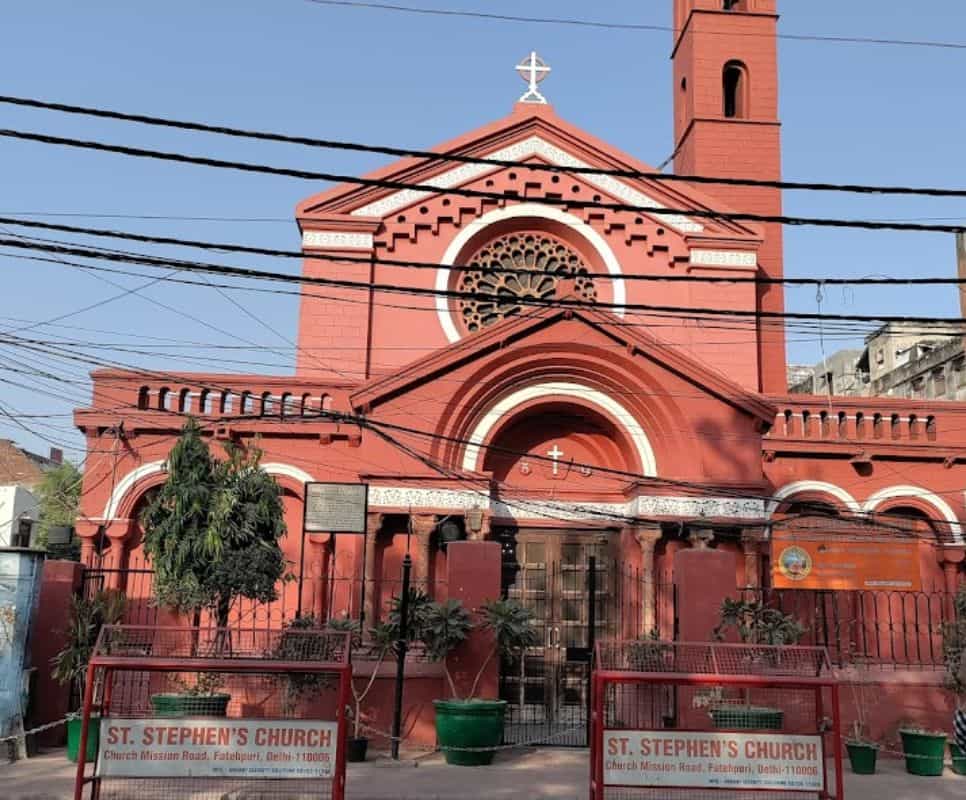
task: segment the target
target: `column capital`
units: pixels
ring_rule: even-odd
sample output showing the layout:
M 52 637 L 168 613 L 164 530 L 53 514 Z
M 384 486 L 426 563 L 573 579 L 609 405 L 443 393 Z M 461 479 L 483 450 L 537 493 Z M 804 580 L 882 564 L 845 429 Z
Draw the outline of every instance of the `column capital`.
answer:
M 938 559 L 941 564 L 960 564 L 966 561 L 966 545 L 952 544 L 945 544 L 936 550 Z
M 642 549 L 647 548 L 653 549 L 656 544 L 663 537 L 663 532 L 660 525 L 655 524 L 653 525 L 641 525 L 635 526 L 630 529 L 635 540 L 640 545 Z
M 747 551 L 753 551 L 758 547 L 767 541 L 764 529 L 761 527 L 750 527 L 742 530 L 740 539 L 743 549 Z
M 710 545 L 714 538 L 714 532 L 713 528 L 706 526 L 691 526 L 687 537 L 692 549 L 702 550 L 706 550 L 710 549 Z
M 437 519 L 435 514 L 413 514 L 411 517 L 412 531 L 415 536 L 421 538 L 428 538 L 436 528 L 437 524 Z
M 93 539 L 99 536 L 102 530 L 105 536 L 111 540 L 125 540 L 131 535 L 135 527 L 136 520 L 132 518 L 116 518 L 109 520 L 98 518 L 84 518 L 76 520 L 74 527 L 77 535 L 82 539 Z
M 105 534 L 113 541 L 123 541 L 129 538 L 135 527 L 135 520 L 131 518 L 117 518 L 105 523 Z
M 375 512 L 369 511 L 366 516 L 366 531 L 367 535 L 374 535 L 380 530 L 384 522 L 385 514 L 381 512 Z

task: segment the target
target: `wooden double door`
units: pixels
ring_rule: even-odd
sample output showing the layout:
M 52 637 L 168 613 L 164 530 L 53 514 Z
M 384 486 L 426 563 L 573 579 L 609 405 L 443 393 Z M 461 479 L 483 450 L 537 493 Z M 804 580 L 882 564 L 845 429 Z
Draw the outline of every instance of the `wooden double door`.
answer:
M 501 697 L 508 702 L 505 732 L 505 743 L 525 743 L 561 746 L 586 746 L 588 742 L 588 710 L 590 686 L 590 647 L 592 626 L 597 640 L 615 634 L 617 617 L 617 531 L 603 531 L 522 529 L 502 531 L 503 557 L 503 587 L 505 596 L 519 601 L 532 612 L 539 636 L 537 645 L 518 657 L 505 659 L 501 666 Z

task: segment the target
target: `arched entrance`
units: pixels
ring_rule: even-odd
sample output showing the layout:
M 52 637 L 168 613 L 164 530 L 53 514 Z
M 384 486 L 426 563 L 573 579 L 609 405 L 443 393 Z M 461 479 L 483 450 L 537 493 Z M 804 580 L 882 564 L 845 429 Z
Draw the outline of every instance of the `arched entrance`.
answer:
M 595 639 L 617 636 L 621 612 L 620 570 L 620 535 L 626 521 L 620 514 L 605 509 L 624 500 L 629 480 L 623 473 L 639 472 L 640 459 L 627 421 L 592 402 L 592 392 L 563 394 L 519 395 L 525 399 L 517 405 L 499 404 L 501 411 L 482 455 L 482 470 L 492 476 L 495 492 L 505 516 L 494 523 L 493 534 L 501 543 L 503 555 L 503 593 L 530 608 L 540 633 L 539 643 L 521 657 L 507 658 L 501 666 L 501 697 L 509 703 L 505 741 L 544 743 L 556 746 L 585 746 L 589 703 L 590 649 Z

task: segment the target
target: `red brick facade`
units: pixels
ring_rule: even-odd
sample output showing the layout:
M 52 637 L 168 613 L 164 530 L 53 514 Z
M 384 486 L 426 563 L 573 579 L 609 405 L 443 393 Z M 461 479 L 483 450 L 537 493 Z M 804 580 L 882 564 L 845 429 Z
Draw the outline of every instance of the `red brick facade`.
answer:
M 95 372 L 93 403 L 75 414 L 92 450 L 106 451 L 121 420 L 125 437 L 115 460 L 95 459 L 85 474 L 81 533 L 89 560 L 100 532 L 106 533 L 105 564 L 144 566 L 137 515 L 144 492 L 164 480 L 163 463 L 185 414 L 198 415 L 210 436 L 262 447 L 265 464 L 286 490 L 286 552 L 295 564 L 305 554 L 304 606 L 320 614 L 356 613 L 361 603 L 343 581 L 362 574 L 387 583 L 366 595 L 369 614 L 388 598 L 406 544 L 414 554 L 416 575 L 443 595 L 447 553 L 438 545 L 438 521 L 481 514 L 484 524 L 468 538 L 511 540 L 518 532 L 607 536 L 624 564 L 639 565 L 652 583 L 669 582 L 674 552 L 686 546 L 687 533 L 714 529 L 718 548 L 734 553 L 736 587 L 769 582 L 769 524 L 793 503 L 824 503 L 852 519 L 898 510 L 920 516 L 922 582 L 927 589 L 953 590 L 962 578 L 966 404 L 785 396 L 784 336 L 779 327 L 749 324 L 724 331 L 694 316 L 628 309 L 631 304 L 747 312 L 783 310 L 782 289 L 755 290 L 754 284 L 638 281 L 629 276 L 782 276 L 781 226 L 543 204 L 544 197 L 672 208 L 781 213 L 780 191 L 528 170 L 528 161 L 649 172 L 653 168 L 564 122 L 549 106 L 520 104 L 509 116 L 435 148 L 438 152 L 512 160 L 518 169 L 410 158 L 378 170 L 374 178 L 503 193 L 497 200 L 343 185 L 301 202 L 296 211 L 305 250 L 304 275 L 365 284 L 367 288 L 305 286 L 300 311 L 296 373 L 291 377 L 192 373 L 147 381 L 140 372 Z M 677 172 L 774 179 L 780 172 L 775 0 L 746 0 L 727 13 L 713 0 L 676 0 L 673 68 Z M 600 310 L 531 308 L 470 334 L 463 326 L 459 299 L 424 292 L 457 290 L 478 248 L 501 237 L 552 236 L 592 274 Z M 368 482 L 371 494 L 369 538 L 300 533 L 306 480 Z M 733 61 L 744 70 L 740 114 L 725 116 L 722 71 Z M 656 597 L 643 601 L 639 629 L 658 625 Z M 391 259 L 452 268 L 406 269 L 385 264 Z M 288 584 L 283 607 L 295 608 L 297 585 Z M 400 286 L 422 292 L 406 296 L 390 290 Z

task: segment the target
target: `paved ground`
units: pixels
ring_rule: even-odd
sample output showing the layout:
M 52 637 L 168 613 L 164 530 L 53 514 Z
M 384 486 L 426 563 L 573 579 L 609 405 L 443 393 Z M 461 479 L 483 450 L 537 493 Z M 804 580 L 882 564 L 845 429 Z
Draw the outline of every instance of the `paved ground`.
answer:
M 501 754 L 491 767 L 447 767 L 440 756 L 397 762 L 379 759 L 365 764 L 350 765 L 347 788 L 349 800 L 467 800 L 478 798 L 489 800 L 583 800 L 587 795 L 587 754 L 585 750 L 541 749 Z M 853 776 L 846 766 L 846 800 L 962 800 L 966 795 L 966 777 L 956 776 L 948 770 L 942 778 L 925 778 L 906 775 L 901 760 L 881 759 L 878 774 L 871 776 Z M 73 766 L 58 751 L 13 764 L 0 765 L 0 799 L 5 800 L 72 800 Z

